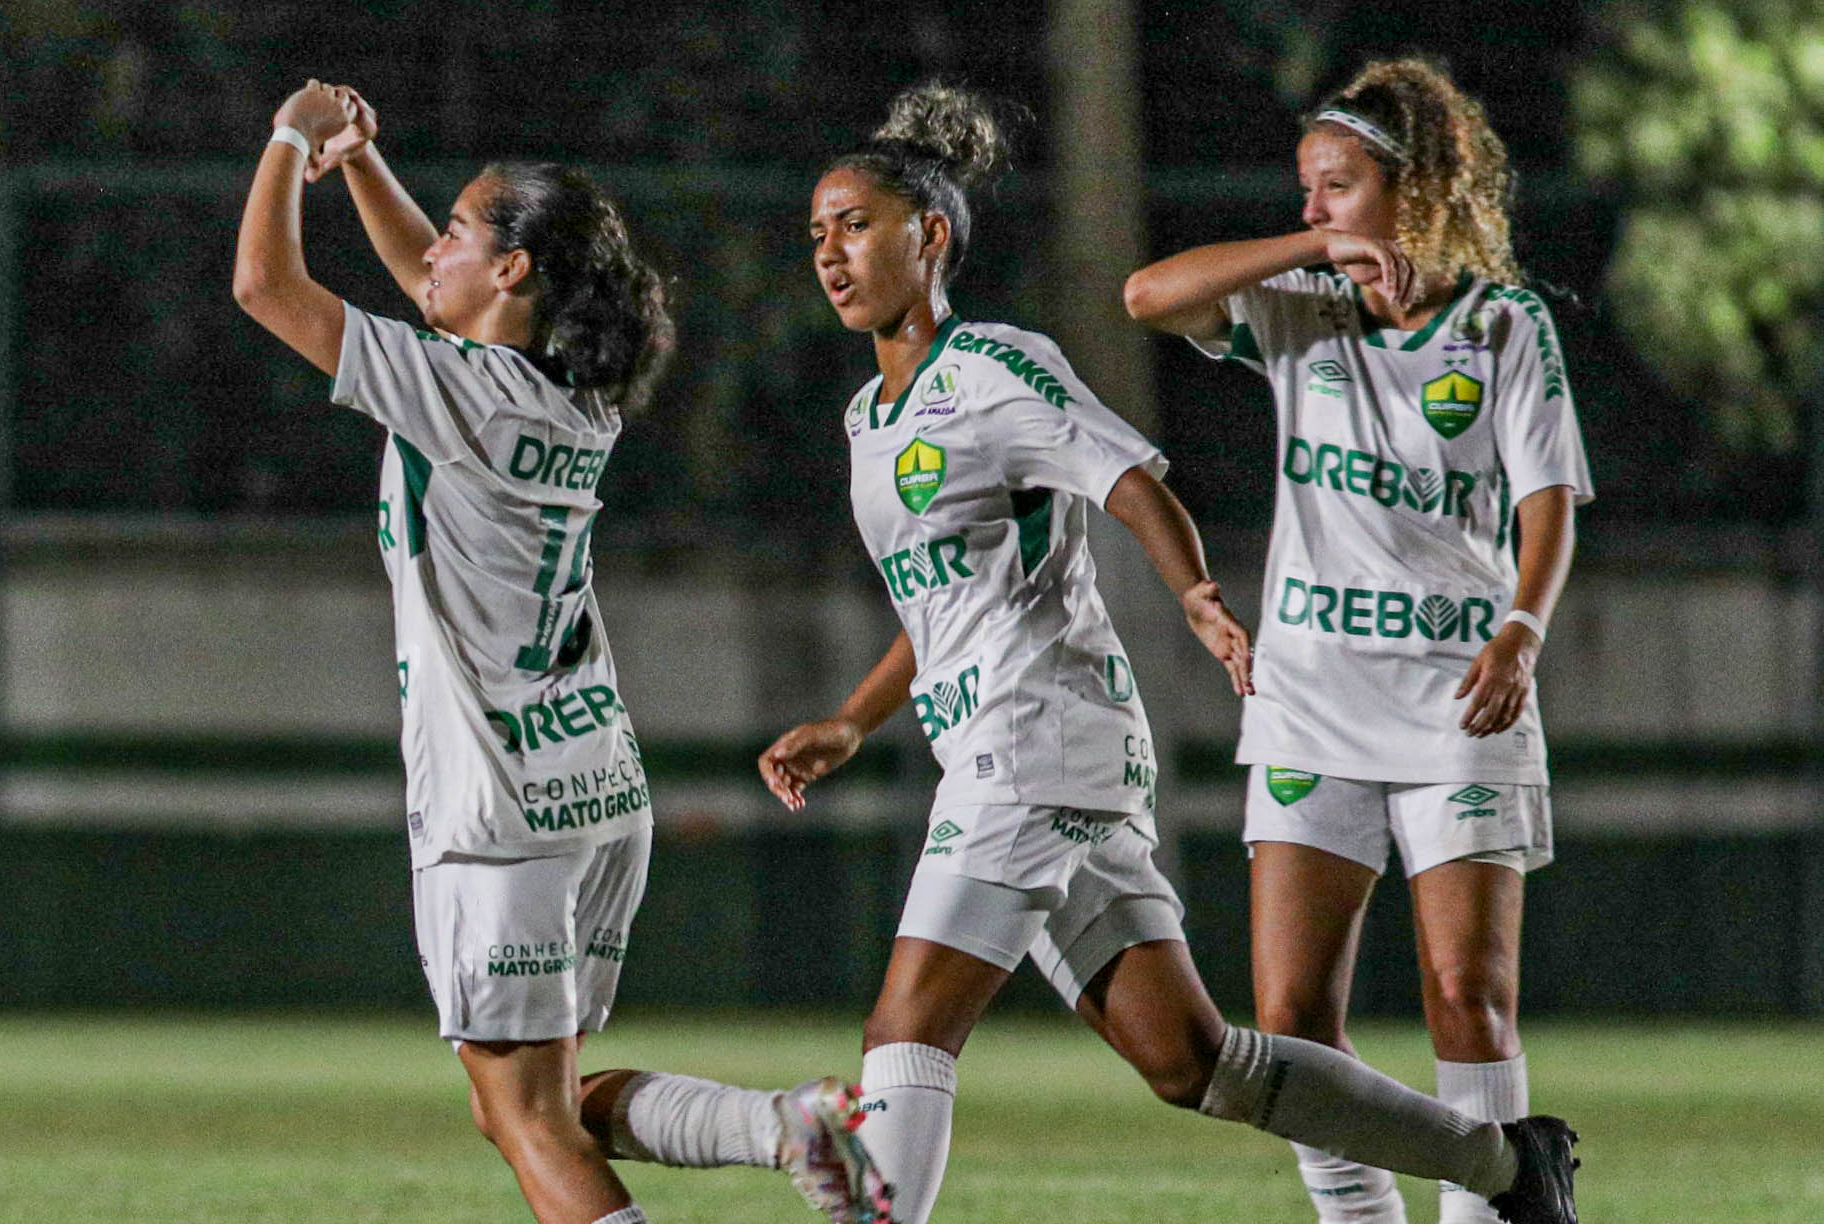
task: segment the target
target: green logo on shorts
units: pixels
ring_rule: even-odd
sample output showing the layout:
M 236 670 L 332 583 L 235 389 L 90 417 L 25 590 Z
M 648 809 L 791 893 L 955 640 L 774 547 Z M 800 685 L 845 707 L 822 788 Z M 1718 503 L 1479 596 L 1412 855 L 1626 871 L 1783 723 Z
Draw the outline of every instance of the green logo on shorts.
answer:
M 1492 817 L 1499 814 L 1496 808 L 1484 805 L 1499 797 L 1499 791 L 1479 784 L 1472 784 L 1449 796 L 1449 801 L 1464 805 L 1464 809 L 1455 813 L 1457 821 Z
M 1105 679 L 1107 692 L 1110 698 L 1117 702 L 1126 702 L 1132 698 L 1135 688 L 1133 672 L 1127 660 L 1122 656 L 1110 654 L 1105 657 Z
M 1311 792 L 1321 779 L 1321 775 L 1283 767 L 1269 766 L 1266 771 L 1266 786 L 1273 798 L 1284 807 L 1294 804 Z
M 1052 817 L 1050 827 L 1052 832 L 1075 844 L 1097 846 L 1111 838 L 1119 826 L 1119 821 L 1099 820 L 1077 809 L 1064 808 L 1057 811 Z
M 924 852 L 924 856 L 953 854 L 953 847 L 943 844 L 962 834 L 965 830 L 948 820 L 944 820 L 930 830 L 929 837 L 930 844 Z

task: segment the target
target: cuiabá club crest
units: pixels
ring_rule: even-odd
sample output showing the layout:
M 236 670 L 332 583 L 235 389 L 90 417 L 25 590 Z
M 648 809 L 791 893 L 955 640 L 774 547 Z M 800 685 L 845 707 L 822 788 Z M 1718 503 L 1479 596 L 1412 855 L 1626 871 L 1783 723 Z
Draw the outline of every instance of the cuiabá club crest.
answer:
M 1426 419 L 1439 434 L 1448 439 L 1457 437 L 1472 425 L 1480 413 L 1485 385 L 1480 380 L 1459 371 L 1451 371 L 1423 384 L 1421 390 L 1421 408 Z
M 1315 788 L 1321 779 L 1321 775 L 1305 771 L 1270 765 L 1266 770 L 1266 786 L 1273 798 L 1282 806 L 1289 806 L 1301 800 Z
M 943 448 L 928 443 L 921 438 L 916 438 L 895 458 L 895 487 L 902 502 L 914 515 L 922 515 L 942 486 L 946 473 L 947 462 Z

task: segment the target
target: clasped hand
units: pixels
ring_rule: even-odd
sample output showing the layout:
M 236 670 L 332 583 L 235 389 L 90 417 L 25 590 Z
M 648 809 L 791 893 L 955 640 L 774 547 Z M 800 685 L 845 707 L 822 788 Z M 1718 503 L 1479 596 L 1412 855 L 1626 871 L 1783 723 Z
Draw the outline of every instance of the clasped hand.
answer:
M 304 178 L 311 183 L 362 154 L 377 134 L 377 111 L 351 86 L 326 84 L 313 78 L 281 104 L 274 116 L 274 127 L 289 126 L 303 134 L 313 150 L 306 163 Z

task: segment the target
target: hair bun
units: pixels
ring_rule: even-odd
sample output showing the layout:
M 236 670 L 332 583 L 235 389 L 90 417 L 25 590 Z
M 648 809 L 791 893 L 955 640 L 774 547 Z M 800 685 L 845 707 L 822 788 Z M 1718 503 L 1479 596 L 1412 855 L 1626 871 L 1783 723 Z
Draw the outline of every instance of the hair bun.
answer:
M 1005 125 L 989 102 L 979 94 L 937 82 L 930 82 L 905 90 L 893 99 L 886 122 L 872 134 L 876 142 L 904 144 L 943 162 L 959 185 L 967 190 L 995 178 L 1008 166 L 1010 147 Z

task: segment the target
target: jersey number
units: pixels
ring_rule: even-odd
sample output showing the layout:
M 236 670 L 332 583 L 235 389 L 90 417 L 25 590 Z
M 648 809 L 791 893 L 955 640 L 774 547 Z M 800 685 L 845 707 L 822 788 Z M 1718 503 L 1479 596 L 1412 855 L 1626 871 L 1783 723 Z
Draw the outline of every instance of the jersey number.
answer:
M 561 601 L 552 595 L 566 547 L 572 510 L 562 506 L 541 507 L 540 518 L 547 528 L 540 567 L 534 582 L 533 591 L 542 598 L 534 639 L 519 649 L 515 665 L 520 669 L 543 672 L 550 669 Z M 575 539 L 566 581 L 555 593 L 560 597 L 574 592 L 582 586 L 595 514 L 585 515 Z

